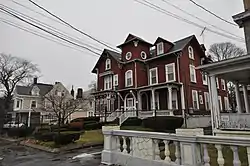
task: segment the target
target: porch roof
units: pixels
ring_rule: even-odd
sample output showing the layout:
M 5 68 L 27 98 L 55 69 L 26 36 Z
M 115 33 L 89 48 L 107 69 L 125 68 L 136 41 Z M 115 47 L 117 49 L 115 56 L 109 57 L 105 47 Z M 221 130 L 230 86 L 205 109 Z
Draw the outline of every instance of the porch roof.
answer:
M 196 69 L 203 71 L 209 74 L 210 75 L 218 76 L 228 81 L 236 81 L 242 84 L 250 84 L 250 54 L 247 55 L 238 57 L 213 63 L 200 66 L 199 65 Z

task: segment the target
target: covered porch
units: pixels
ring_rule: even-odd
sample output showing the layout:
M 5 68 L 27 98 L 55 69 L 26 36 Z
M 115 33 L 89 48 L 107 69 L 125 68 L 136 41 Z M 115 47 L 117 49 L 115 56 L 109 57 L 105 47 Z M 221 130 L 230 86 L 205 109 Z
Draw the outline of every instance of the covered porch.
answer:
M 214 125 L 214 128 L 229 128 L 246 129 L 246 128 L 250 129 L 250 126 L 246 125 L 245 117 L 250 117 L 250 107 L 249 103 L 250 97 L 248 93 L 248 87 L 250 84 L 250 55 L 246 55 L 239 57 L 230 59 L 201 66 L 200 65 L 197 69 L 201 70 L 207 74 L 208 74 L 208 79 L 211 103 L 212 112 L 212 121 Z M 237 114 L 233 113 L 224 113 L 222 114 L 219 110 L 218 92 L 216 84 L 216 78 L 219 77 L 229 82 L 232 82 L 235 90 L 236 104 L 236 110 Z M 242 96 L 240 90 L 242 88 Z M 235 126 L 235 123 L 240 124 Z

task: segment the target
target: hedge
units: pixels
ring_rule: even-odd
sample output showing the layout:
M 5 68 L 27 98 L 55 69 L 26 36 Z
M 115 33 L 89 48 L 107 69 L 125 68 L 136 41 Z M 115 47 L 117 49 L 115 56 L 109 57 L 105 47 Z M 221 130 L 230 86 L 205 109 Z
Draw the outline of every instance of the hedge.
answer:
M 81 122 L 92 121 L 99 122 L 100 121 L 100 117 L 80 117 L 82 118 L 77 118 L 70 121 L 70 123 L 75 122 Z
M 144 119 L 143 119 L 142 123 L 145 128 L 149 128 L 154 130 L 157 131 L 175 131 L 175 129 L 180 128 L 183 124 L 184 121 L 182 117 L 166 116 L 164 117 L 151 117 Z
M 136 117 L 130 117 L 132 118 L 128 118 L 122 125 L 123 126 L 141 126 L 142 124 L 142 119 L 140 119 Z
M 84 129 L 87 130 L 92 130 L 101 129 L 102 125 L 102 123 L 94 122 L 96 123 L 91 123 L 84 125 Z
M 80 132 L 75 132 L 71 133 L 62 133 L 54 135 L 54 141 L 56 145 L 66 145 L 75 141 L 79 139 L 81 134 Z
M 11 128 L 7 130 L 7 135 L 10 137 L 26 137 L 30 135 L 31 135 L 34 130 L 34 128 L 29 127 L 25 128 L 27 127 L 23 128 Z
M 46 133 L 37 133 L 34 135 L 35 139 L 46 142 L 51 141 L 55 140 L 54 139 L 55 133 L 53 132 L 50 132 Z

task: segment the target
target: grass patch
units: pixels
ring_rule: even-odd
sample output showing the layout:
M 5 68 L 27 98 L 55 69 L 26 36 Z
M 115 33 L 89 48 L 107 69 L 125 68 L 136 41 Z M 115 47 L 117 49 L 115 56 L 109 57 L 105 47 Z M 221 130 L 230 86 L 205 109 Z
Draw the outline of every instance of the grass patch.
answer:
M 102 143 L 104 142 L 104 138 L 102 132 L 102 130 L 92 130 L 88 131 L 85 131 L 85 133 L 81 135 L 80 139 L 75 142 L 83 144 L 90 143 Z

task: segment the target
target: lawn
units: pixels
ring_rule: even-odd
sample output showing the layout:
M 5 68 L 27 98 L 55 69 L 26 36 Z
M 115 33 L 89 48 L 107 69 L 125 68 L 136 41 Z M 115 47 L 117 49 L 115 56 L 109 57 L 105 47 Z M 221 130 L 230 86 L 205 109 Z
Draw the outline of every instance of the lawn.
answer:
M 84 144 L 88 144 L 103 143 L 104 139 L 103 137 L 102 130 L 91 130 L 89 131 L 85 131 L 85 133 L 81 135 L 80 139 L 76 141 L 77 143 Z

